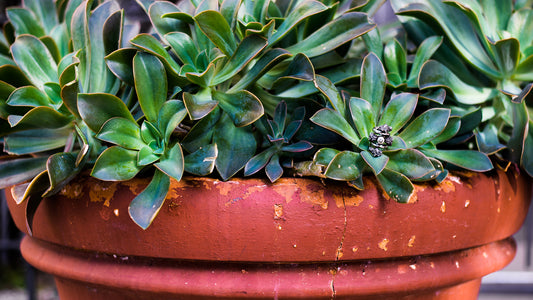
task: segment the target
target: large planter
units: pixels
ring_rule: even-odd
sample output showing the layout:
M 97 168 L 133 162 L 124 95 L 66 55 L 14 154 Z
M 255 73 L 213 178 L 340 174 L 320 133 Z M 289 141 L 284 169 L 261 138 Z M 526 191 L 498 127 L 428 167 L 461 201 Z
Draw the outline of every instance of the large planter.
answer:
M 43 200 L 35 215 L 33 237 L 26 236 L 21 245 L 22 254 L 30 264 L 55 276 L 59 294 L 62 299 L 186 299 L 235 298 L 280 299 L 295 298 L 318 299 L 476 299 L 481 277 L 502 268 L 511 261 L 515 253 L 515 242 L 510 236 L 520 228 L 529 206 L 531 188 L 526 178 L 511 172 L 498 171 L 486 175 L 473 173 L 451 176 L 439 185 L 419 185 L 412 204 L 401 204 L 385 199 L 382 192 L 369 180 L 365 191 L 359 192 L 345 185 L 308 179 L 281 179 L 275 185 L 256 179 L 222 181 L 206 178 L 186 178 L 180 182 L 173 182 L 170 194 L 152 225 L 145 232 L 130 220 L 127 209 L 131 198 L 147 184 L 146 180 L 137 179 L 123 183 L 102 182 L 86 177 L 73 182 L 58 195 Z M 9 206 L 18 228 L 25 230 L 24 207 L 9 199 Z

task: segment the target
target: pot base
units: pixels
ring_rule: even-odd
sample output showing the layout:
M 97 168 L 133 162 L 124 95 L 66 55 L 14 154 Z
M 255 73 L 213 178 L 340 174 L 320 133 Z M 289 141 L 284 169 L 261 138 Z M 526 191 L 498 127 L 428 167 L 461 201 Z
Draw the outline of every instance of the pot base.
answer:
M 26 236 L 21 243 L 22 254 L 29 263 L 41 270 L 56 276 L 56 285 L 61 299 L 235 299 L 243 298 L 262 299 L 428 299 L 477 299 L 481 277 L 502 268 L 512 260 L 516 251 L 516 244 L 511 238 L 468 249 L 429 255 L 378 260 L 350 261 L 302 264 L 286 264 L 232 263 L 197 261 L 183 261 L 121 256 L 74 250 Z

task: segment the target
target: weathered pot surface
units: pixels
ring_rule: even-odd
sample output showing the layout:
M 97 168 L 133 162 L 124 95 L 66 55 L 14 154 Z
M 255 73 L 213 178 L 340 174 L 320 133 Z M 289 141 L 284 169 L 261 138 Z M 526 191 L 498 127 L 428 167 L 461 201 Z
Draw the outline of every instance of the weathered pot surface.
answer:
M 98 261 L 98 266 L 107 266 L 109 260 L 147 271 L 146 260 L 150 261 L 151 275 L 137 275 L 141 278 L 154 278 L 166 273 L 176 287 L 184 284 L 183 273 L 195 278 L 184 290 L 194 291 L 193 285 L 200 289 L 199 282 L 214 284 L 206 278 L 212 268 L 214 273 L 228 275 L 217 278 L 223 281 L 234 278 L 233 286 L 248 287 L 246 296 L 252 296 L 253 282 L 266 282 L 255 297 L 302 297 L 311 298 L 310 294 L 298 294 L 292 287 L 297 285 L 310 286 L 315 280 L 321 282 L 319 297 L 363 296 L 374 295 L 378 286 L 402 292 L 406 298 L 419 284 L 406 284 L 406 279 L 419 277 L 431 283 L 420 289 L 432 299 L 437 290 L 443 296 L 454 285 L 460 284 L 477 293 L 479 278 L 506 265 L 514 257 L 514 241 L 506 239 L 519 229 L 525 218 L 529 204 L 530 187 L 525 177 L 513 172 L 498 171 L 487 174 L 470 173 L 454 174 L 438 185 L 418 185 L 416 195 L 409 204 L 400 204 L 384 198 L 382 192 L 369 180 L 364 191 L 358 191 L 344 184 L 301 178 L 282 179 L 273 185 L 258 179 L 233 180 L 225 182 L 209 178 L 188 178 L 172 183 L 171 191 L 154 223 L 145 231 L 130 221 L 127 208 L 130 201 L 147 184 L 147 180 L 137 179 L 127 182 L 101 182 L 89 177 L 82 178 L 68 185 L 59 195 L 43 200 L 35 216 L 33 237 L 25 240 L 22 246 L 30 263 L 39 264 L 42 260 L 35 256 L 48 257 L 47 261 L 54 261 L 56 245 L 67 246 L 59 260 L 68 261 L 67 257 L 78 257 L 78 252 L 92 255 L 91 263 Z M 18 227 L 25 231 L 24 206 L 9 201 L 10 210 Z M 58 275 L 61 264 L 57 262 L 40 267 Z M 373 276 L 379 281 L 373 286 L 364 288 L 359 281 Z M 179 271 L 168 271 L 161 259 L 172 259 Z M 244 296 L 231 289 L 216 295 L 231 298 Z M 70 274 L 59 280 L 79 282 L 80 278 Z M 95 274 L 91 285 L 100 286 L 104 284 Z M 196 270 L 197 260 L 210 267 Z M 87 260 L 77 259 L 77 268 Z M 104 268 L 95 273 L 112 273 Z M 383 275 L 394 269 L 395 276 Z M 171 273 L 160 272 L 159 267 Z M 393 280 L 399 280 L 395 289 Z M 136 289 L 142 289 L 140 280 Z M 451 259 L 448 251 L 454 251 Z

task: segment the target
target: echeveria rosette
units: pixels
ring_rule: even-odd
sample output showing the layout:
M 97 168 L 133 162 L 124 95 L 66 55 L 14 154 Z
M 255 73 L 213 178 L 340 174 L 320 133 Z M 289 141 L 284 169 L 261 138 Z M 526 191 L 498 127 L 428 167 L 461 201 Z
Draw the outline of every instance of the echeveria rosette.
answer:
M 113 145 L 101 153 L 95 163 L 91 175 L 98 179 L 112 181 L 120 181 L 132 179 L 144 168 L 155 166 L 155 172 L 148 187 L 130 202 L 129 213 L 132 219 L 141 227 L 145 229 L 149 226 L 161 207 L 169 188 L 171 178 L 180 181 L 185 170 L 193 174 L 206 175 L 212 171 L 217 153 L 216 144 L 205 147 L 200 151 L 185 156 L 179 142 L 172 136 L 175 130 L 187 115 L 184 103 L 179 100 L 167 100 L 167 82 L 163 65 L 157 57 L 147 53 L 139 52 L 133 57 L 133 73 L 137 97 L 144 116 L 140 126 L 125 105 L 119 98 L 109 95 L 86 94 L 81 96 L 84 102 L 82 113 L 91 128 L 98 131 L 97 138 Z M 90 108 L 92 115 L 86 115 Z M 97 105 L 97 101 L 101 101 L 101 105 Z M 99 119 L 95 114 L 102 115 Z
M 477 105 L 483 108 L 483 121 L 476 133 L 477 142 L 481 149 L 502 159 L 521 165 L 528 174 L 533 175 L 533 163 L 531 159 L 533 148 L 530 110 L 525 102 L 530 93 L 533 79 L 533 54 L 531 50 L 533 43 L 533 9 L 511 0 L 497 1 L 449 1 L 399 0 L 392 3 L 396 12 L 402 16 L 408 16 L 412 19 L 402 17 L 406 28 L 411 27 L 411 23 L 418 22 L 418 29 L 424 22 L 425 30 L 417 30 L 429 34 L 441 31 L 446 37 L 446 46 L 441 48 L 435 58 L 439 62 L 431 62 L 422 69 L 420 80 L 420 87 L 444 87 L 453 95 L 456 101 L 463 105 Z M 466 63 L 474 70 L 458 69 Z M 499 128 L 494 139 L 494 127 Z M 411 17 L 419 19 L 414 22 Z
M 57 192 L 83 169 L 88 162 L 93 162 L 100 147 L 93 137 L 93 133 L 82 120 L 77 107 L 77 94 L 82 91 L 93 92 L 90 88 L 79 84 L 90 75 L 79 71 L 83 69 L 91 69 L 92 80 L 95 84 L 104 78 L 103 74 L 107 72 L 104 61 L 97 58 L 105 55 L 104 51 L 111 51 L 121 45 L 122 21 L 122 11 L 114 1 L 105 2 L 90 12 L 87 7 L 93 8 L 91 1 L 57 1 L 58 8 L 52 1 L 25 1 L 23 8 L 14 8 L 9 11 L 10 25 L 5 28 L 13 28 L 10 51 L 13 63 L 6 63 L 0 67 L 0 84 L 3 92 L 0 101 L 1 116 L 11 125 L 0 133 L 4 138 L 4 148 L 12 157 L 1 166 L 2 187 L 29 181 L 15 188 L 15 196 L 19 203 L 29 198 L 27 205 L 28 229 L 31 233 L 31 221 L 34 211 L 43 197 L 49 196 Z M 89 43 L 100 44 L 105 32 L 105 47 L 94 47 L 92 52 L 79 57 L 81 48 L 89 48 Z M 18 168 L 18 174 L 7 173 L 7 168 Z M 117 87 L 112 90 L 97 90 L 101 92 L 117 92 Z M 76 24 L 73 19 L 80 21 L 79 26 L 70 26 Z M 119 82 L 112 76 L 108 76 L 109 80 Z M 71 44 L 73 36 L 79 42 Z
M 387 80 L 383 66 L 377 57 L 372 52 L 364 60 L 361 73 L 361 97 L 350 97 L 347 109 L 335 109 L 325 108 L 317 112 L 311 119 L 315 123 L 339 134 L 352 143 L 353 149 L 344 151 L 328 148 L 320 149 L 315 156 L 314 163 L 322 166 L 325 177 L 340 180 L 349 181 L 358 188 L 362 188 L 362 175 L 370 170 L 374 174 L 386 193 L 393 199 L 400 202 L 408 202 L 415 191 L 411 181 L 437 179 L 443 170 L 441 164 L 435 158 L 449 158 L 433 148 L 431 142 L 435 140 L 440 140 L 453 136 L 448 131 L 455 130 L 455 127 L 447 131 L 451 110 L 444 108 L 430 108 L 413 118 L 418 102 L 418 95 L 411 93 L 394 94 L 383 108 L 383 102 Z M 490 160 L 480 152 L 468 150 L 460 150 L 481 162 L 483 171 L 493 168 Z M 375 135 L 381 138 L 379 151 L 375 151 Z M 452 162 L 468 169 L 469 163 L 454 161 Z M 389 143 L 383 144 L 387 137 L 392 138 Z M 335 105 L 340 108 L 344 104 L 340 102 Z
M 282 176 L 283 172 L 282 162 L 285 158 L 292 162 L 292 158 L 287 157 L 288 154 L 292 154 L 304 152 L 314 147 L 307 141 L 298 141 L 293 143 L 292 140 L 300 127 L 305 116 L 305 109 L 302 107 L 295 109 L 291 117 L 287 119 L 287 106 L 285 102 L 280 102 L 276 108 L 273 119 L 266 120 L 267 125 L 259 126 L 260 131 L 263 132 L 266 138 L 266 146 L 256 155 L 249 160 L 245 166 L 244 171 L 245 176 L 253 175 L 264 168 L 267 176 L 273 183 Z

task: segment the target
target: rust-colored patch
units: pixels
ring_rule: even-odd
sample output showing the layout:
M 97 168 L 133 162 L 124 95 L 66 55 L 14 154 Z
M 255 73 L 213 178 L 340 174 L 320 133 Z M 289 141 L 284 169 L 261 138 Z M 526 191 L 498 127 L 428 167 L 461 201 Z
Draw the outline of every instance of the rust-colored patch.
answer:
M 378 243 L 378 247 L 383 250 L 386 251 L 388 250 L 387 246 L 389 242 L 390 241 L 386 238 L 385 238 L 380 242 Z
M 355 196 L 345 198 L 344 201 L 345 205 L 348 206 L 359 206 L 364 200 L 364 198 L 363 197 L 359 195 L 355 195 Z
M 62 195 L 70 199 L 75 199 L 79 198 L 83 191 L 83 185 L 79 183 L 75 182 L 69 184 L 62 188 L 61 192 L 60 190 L 60 195 Z
M 215 181 L 214 184 L 215 186 L 218 190 L 220 195 L 225 196 L 227 196 L 234 187 L 232 187 L 233 184 L 237 185 L 240 183 L 237 181 L 226 181 L 228 182 Z
M 413 237 L 412 235 L 408 242 L 408 247 L 413 247 L 414 245 L 414 244 L 416 237 L 414 234 Z
M 117 184 L 114 182 L 109 182 L 99 181 L 93 185 L 89 192 L 89 197 L 91 202 L 104 202 L 103 205 L 109 208 L 110 201 L 114 194 L 117 189 Z
M 281 219 L 283 215 L 283 205 L 281 204 L 274 204 L 274 219 Z
M 337 248 L 336 255 L 336 259 L 338 260 L 342 258 L 343 256 L 344 255 L 342 246 L 340 246 Z
M 268 186 L 266 185 L 262 185 L 260 186 L 254 186 L 247 188 L 245 193 L 242 198 L 245 199 L 252 195 L 253 194 L 259 192 L 261 192 L 268 188 Z
M 291 180 L 287 178 L 281 178 L 275 183 L 277 184 L 272 185 L 273 190 L 279 195 L 285 199 L 286 203 L 290 203 L 294 198 L 295 195 L 299 189 L 298 185 Z
M 448 176 L 446 179 L 436 186 L 435 185 L 435 190 L 440 191 L 442 191 L 446 193 L 455 192 L 455 187 L 454 183 L 455 179 L 453 181 L 449 178 L 457 178 L 459 177 Z
M 313 185 L 309 185 L 304 188 L 305 189 L 300 190 L 300 201 L 302 202 L 306 202 L 315 205 L 319 206 L 323 209 L 327 209 L 328 207 L 328 202 L 325 196 L 325 192 L 323 189 L 317 188 L 318 187 Z

